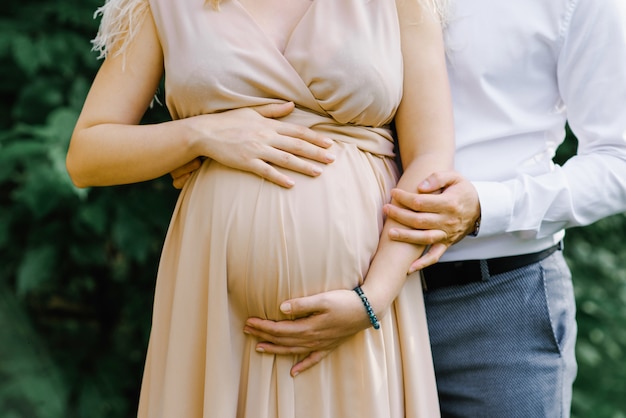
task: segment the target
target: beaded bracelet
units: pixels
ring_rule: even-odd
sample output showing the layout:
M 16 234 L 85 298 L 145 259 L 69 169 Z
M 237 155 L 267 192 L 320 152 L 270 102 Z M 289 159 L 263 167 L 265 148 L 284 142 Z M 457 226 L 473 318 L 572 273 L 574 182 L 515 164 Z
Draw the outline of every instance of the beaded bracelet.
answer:
M 380 324 L 377 317 L 372 308 L 368 300 L 360 286 L 358 286 L 353 289 L 361 299 L 368 315 L 371 323 L 374 329 L 380 329 Z

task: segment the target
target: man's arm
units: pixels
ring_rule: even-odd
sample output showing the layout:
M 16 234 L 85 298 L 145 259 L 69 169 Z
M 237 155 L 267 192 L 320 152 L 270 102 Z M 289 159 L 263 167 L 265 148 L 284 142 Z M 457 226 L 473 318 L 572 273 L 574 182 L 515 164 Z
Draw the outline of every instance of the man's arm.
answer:
M 420 244 L 432 244 L 431 251 L 414 264 L 412 268 L 422 268 L 439 258 L 431 256 L 434 249 L 439 257 L 447 247 L 475 228 L 475 216 L 481 215 L 479 237 L 486 237 L 507 234 L 518 234 L 532 240 L 548 237 L 566 228 L 591 224 L 599 219 L 626 210 L 626 94 L 626 3 L 619 0 L 611 0 L 600 3 L 590 0 L 580 0 L 567 21 L 569 26 L 564 27 L 555 76 L 571 129 L 579 140 L 578 152 L 561 167 L 555 166 L 553 171 L 540 175 L 520 174 L 509 181 L 468 181 L 458 174 L 438 173 L 430 189 L 422 189 L 419 194 L 404 194 L 400 201 L 407 208 L 386 207 L 387 215 L 414 229 L 410 231 L 392 231 L 392 238 Z M 435 195 L 424 194 L 438 190 L 442 193 Z

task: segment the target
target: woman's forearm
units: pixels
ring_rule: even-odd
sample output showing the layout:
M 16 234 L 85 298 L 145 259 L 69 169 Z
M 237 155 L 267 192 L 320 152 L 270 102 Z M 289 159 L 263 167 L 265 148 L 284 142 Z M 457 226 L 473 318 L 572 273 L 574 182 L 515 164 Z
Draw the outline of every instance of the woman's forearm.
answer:
M 153 179 L 168 173 L 199 155 L 197 147 L 194 147 L 187 121 L 181 120 L 149 125 L 129 125 L 105 123 L 79 129 L 74 134 L 67 157 L 67 168 L 75 184 L 80 187 L 102 186 L 133 183 Z
M 421 255 L 426 247 L 390 240 L 388 232 L 391 228 L 407 229 L 407 227 L 389 218 L 385 222 L 376 254 L 373 259 L 362 287 L 377 315 L 383 315 L 400 292 L 407 277 L 407 273 L 413 261 Z M 417 158 L 406 168 L 402 177 L 398 183 L 397 187 L 404 190 L 415 191 L 419 183 L 432 172 L 449 168 L 447 155 L 428 154 Z

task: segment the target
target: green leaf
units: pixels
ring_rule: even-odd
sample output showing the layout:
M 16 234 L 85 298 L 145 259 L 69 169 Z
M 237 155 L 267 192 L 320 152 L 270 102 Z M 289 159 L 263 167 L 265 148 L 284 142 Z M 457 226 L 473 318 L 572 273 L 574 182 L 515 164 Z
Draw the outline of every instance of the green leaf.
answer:
M 43 155 L 45 155 L 46 150 L 42 143 L 35 141 L 23 141 L 7 145 L 1 148 L 0 157 L 0 182 L 6 181 L 11 179 L 15 180 L 16 174 L 16 167 L 23 165 L 24 161 L 39 159 Z
M 99 236 L 104 235 L 108 221 L 108 216 L 106 208 L 101 205 L 89 204 L 79 205 L 77 212 L 77 218 L 82 224 L 86 225 Z
M 39 67 L 40 63 L 37 47 L 31 39 L 24 35 L 18 34 L 12 38 L 12 44 L 13 56 L 19 68 L 20 68 L 30 76 L 34 75 Z
M 17 278 L 16 289 L 18 296 L 23 297 L 50 280 L 56 265 L 56 260 L 57 252 L 53 244 L 43 246 L 29 249 L 24 256 L 20 264 L 17 274 Z

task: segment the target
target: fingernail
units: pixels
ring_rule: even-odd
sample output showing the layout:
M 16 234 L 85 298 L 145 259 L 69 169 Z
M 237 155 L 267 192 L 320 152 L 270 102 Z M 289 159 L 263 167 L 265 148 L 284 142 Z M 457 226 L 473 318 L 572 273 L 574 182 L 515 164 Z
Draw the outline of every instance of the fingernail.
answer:
M 411 274 L 415 272 L 416 270 L 417 272 L 417 268 L 413 266 L 411 266 L 408 271 L 408 274 Z
M 335 142 L 332 139 L 328 138 L 324 138 L 323 141 L 324 144 L 327 145 L 331 145 Z
M 299 375 L 299 372 L 294 372 L 292 376 L 292 377 L 296 378 L 295 377 Z
M 294 181 L 290 179 L 288 179 L 287 181 L 286 179 L 286 183 L 288 186 L 292 186 L 295 185 L 295 181 Z
M 256 352 L 261 353 L 265 353 L 265 350 L 261 347 L 256 347 Z
M 314 166 L 312 170 L 315 175 L 320 175 L 323 171 L 320 167 L 316 166 Z
M 329 153 L 327 153 L 326 156 L 327 161 L 331 162 L 335 161 L 336 157 L 335 154 Z
M 392 228 L 389 232 L 389 237 L 392 238 L 399 238 L 400 235 L 399 234 L 397 230 L 393 229 Z
M 245 327 L 243 331 L 245 335 L 246 334 L 250 334 L 250 332 L 249 328 Z
M 280 310 L 284 313 L 290 313 L 292 308 L 290 303 L 286 302 L 285 302 L 280 305 Z
M 430 184 L 428 180 L 424 180 L 420 185 L 419 187 L 422 188 L 426 189 L 430 187 Z

